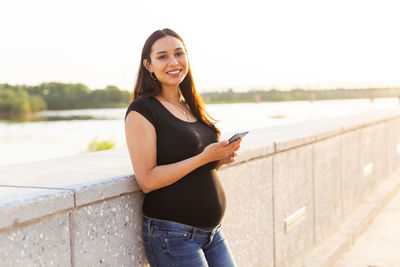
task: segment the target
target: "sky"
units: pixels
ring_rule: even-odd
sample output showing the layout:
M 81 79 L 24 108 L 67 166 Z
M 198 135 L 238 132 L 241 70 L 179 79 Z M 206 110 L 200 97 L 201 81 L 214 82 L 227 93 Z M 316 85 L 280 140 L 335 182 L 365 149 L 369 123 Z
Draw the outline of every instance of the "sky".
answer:
M 200 92 L 232 88 L 237 91 L 253 89 L 286 89 L 299 88 L 308 89 L 393 87 L 400 86 L 400 37 L 398 33 L 400 24 L 399 7 L 395 0 L 337 0 L 331 1 L 317 0 L 231 1 L 220 0 L 185 1 L 83 0 L 0 0 L 0 83 L 33 85 L 51 81 L 86 84 L 92 89 L 104 88 L 108 85 L 115 85 L 122 89 L 132 91 L 144 42 L 153 31 L 167 27 L 177 32 L 185 41 L 196 87 Z

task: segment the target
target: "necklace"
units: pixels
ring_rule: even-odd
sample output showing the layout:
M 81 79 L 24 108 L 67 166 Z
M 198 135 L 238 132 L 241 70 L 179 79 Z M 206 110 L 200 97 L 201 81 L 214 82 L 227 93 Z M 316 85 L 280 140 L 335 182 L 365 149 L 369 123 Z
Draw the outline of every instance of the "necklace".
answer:
M 186 111 L 184 109 L 183 104 L 179 99 L 180 105 L 180 109 L 176 104 L 172 102 L 160 95 L 160 97 L 164 100 L 168 102 L 177 108 L 177 110 L 185 115 L 187 123 L 188 122 L 190 122 L 190 119 Z

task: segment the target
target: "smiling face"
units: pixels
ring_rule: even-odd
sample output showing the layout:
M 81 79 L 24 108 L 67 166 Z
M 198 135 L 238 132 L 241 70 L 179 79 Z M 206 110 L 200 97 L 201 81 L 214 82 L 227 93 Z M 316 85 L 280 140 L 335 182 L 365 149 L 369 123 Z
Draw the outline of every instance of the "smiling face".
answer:
M 163 88 L 172 87 L 178 87 L 185 77 L 188 71 L 188 60 L 186 52 L 184 46 L 180 40 L 174 37 L 170 36 L 166 36 L 154 42 L 150 56 L 151 62 L 145 59 L 143 62 L 144 66 L 151 72 L 154 72 L 158 80 L 161 84 Z

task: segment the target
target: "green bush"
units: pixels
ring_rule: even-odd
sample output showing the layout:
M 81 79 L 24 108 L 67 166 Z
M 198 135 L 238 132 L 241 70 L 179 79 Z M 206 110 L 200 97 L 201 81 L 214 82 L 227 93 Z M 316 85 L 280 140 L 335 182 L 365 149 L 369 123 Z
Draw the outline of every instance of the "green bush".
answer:
M 29 94 L 24 90 L 20 89 L 11 89 L 1 88 L 0 91 L 0 112 L 5 113 L 12 114 L 16 114 L 31 111 L 30 100 Z
M 31 110 L 34 111 L 40 111 L 45 110 L 47 109 L 47 105 L 43 98 L 42 97 L 37 95 L 34 95 L 30 97 L 30 102 Z

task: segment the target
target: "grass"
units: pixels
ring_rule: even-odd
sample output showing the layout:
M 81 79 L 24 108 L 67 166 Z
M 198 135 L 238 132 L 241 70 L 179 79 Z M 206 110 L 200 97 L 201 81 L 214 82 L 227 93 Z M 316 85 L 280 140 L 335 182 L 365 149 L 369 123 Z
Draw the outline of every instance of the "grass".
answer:
M 105 150 L 112 149 L 115 147 L 115 141 L 107 139 L 101 140 L 99 140 L 97 136 L 91 141 L 91 142 L 88 146 L 87 152 L 92 152 Z

